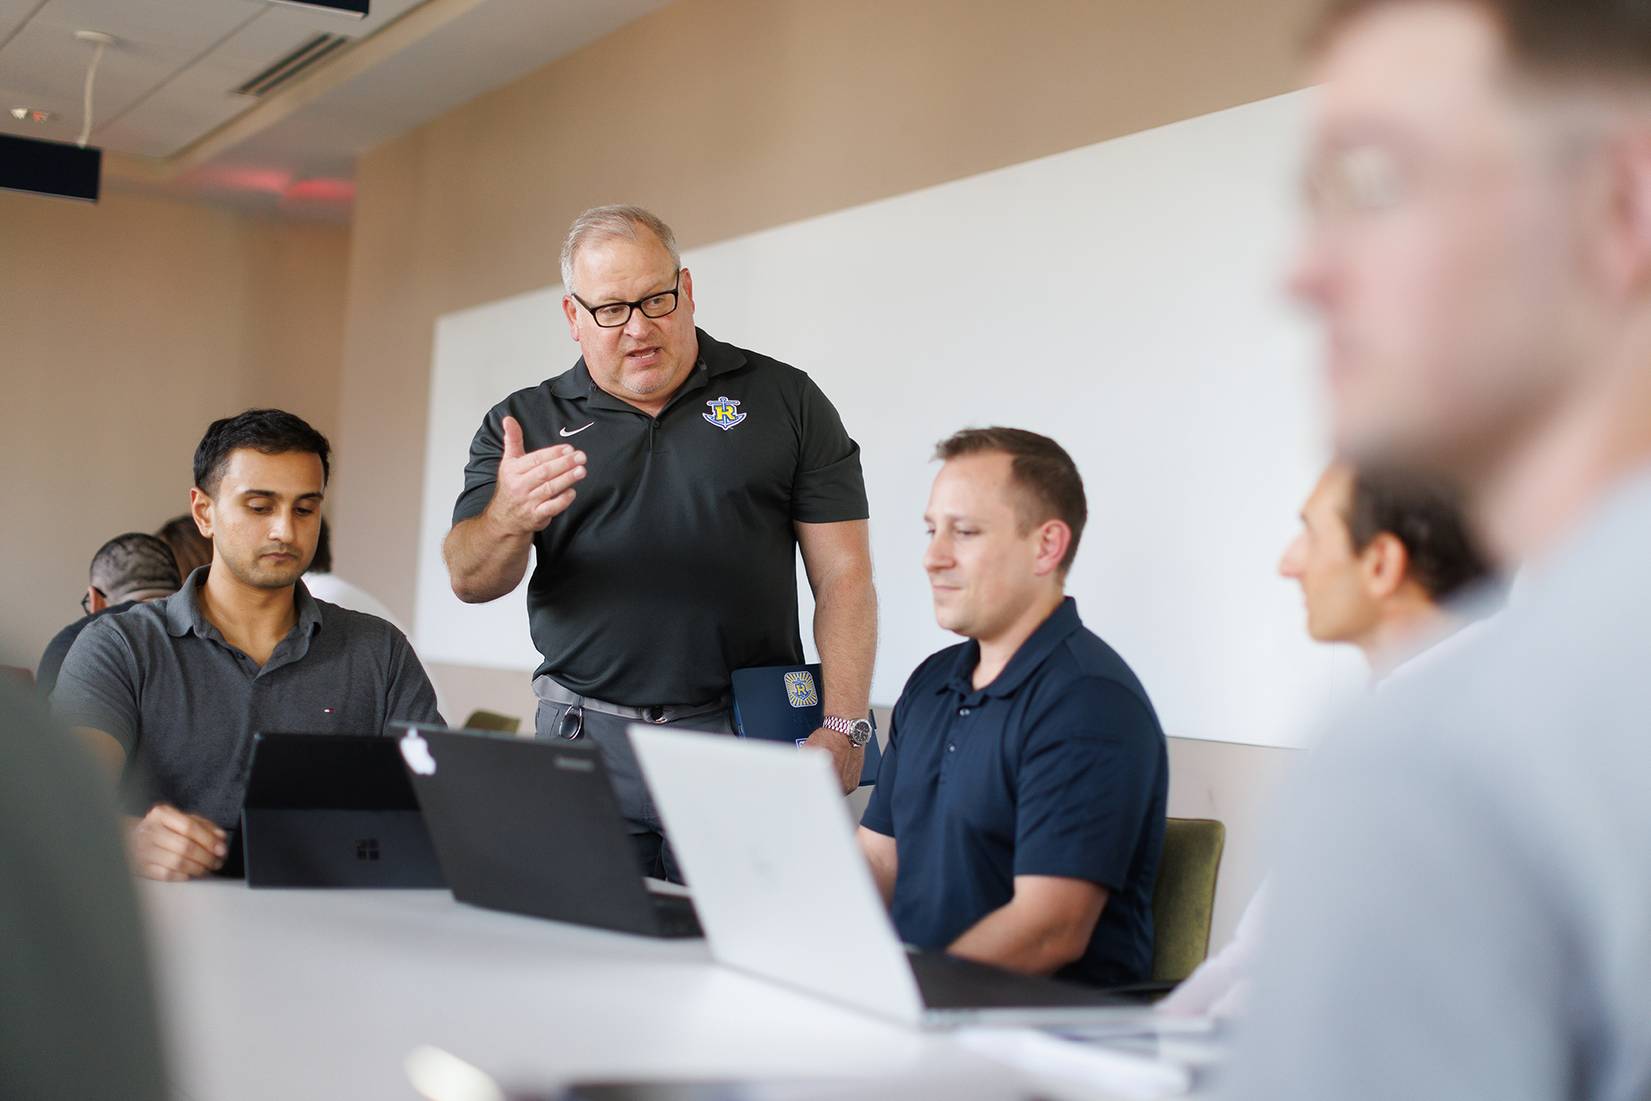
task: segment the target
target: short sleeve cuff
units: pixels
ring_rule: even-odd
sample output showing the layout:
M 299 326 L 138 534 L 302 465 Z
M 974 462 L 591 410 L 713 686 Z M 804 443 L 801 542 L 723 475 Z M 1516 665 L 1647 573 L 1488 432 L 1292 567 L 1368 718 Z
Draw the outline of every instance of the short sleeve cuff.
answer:
M 112 737 L 129 757 L 134 753 L 136 745 L 136 733 L 131 728 L 127 717 L 81 700 L 65 700 L 61 693 L 64 686 L 60 679 L 58 690 L 53 693 L 51 707 L 53 715 L 62 726 L 73 728 L 88 728 L 100 731 Z
M 792 520 L 804 523 L 828 523 L 868 519 L 869 507 L 865 491 L 858 447 L 839 461 L 818 469 L 799 473 L 794 483 L 792 499 Z
M 1042 876 L 1078 880 L 1092 883 L 1114 892 L 1122 890 L 1127 878 L 1127 869 L 1106 868 L 1100 861 L 1064 859 L 1051 855 L 1047 857 L 1034 853 L 1017 851 L 1013 871 L 1014 876 Z
M 452 523 L 456 524 L 479 516 L 485 511 L 493 495 L 495 483 L 489 482 L 465 490 L 456 501 L 453 512 Z
M 879 799 L 879 794 L 883 790 L 880 785 L 873 788 L 872 796 L 860 821 L 861 826 L 876 833 L 891 837 L 895 836 L 895 830 L 886 795 Z

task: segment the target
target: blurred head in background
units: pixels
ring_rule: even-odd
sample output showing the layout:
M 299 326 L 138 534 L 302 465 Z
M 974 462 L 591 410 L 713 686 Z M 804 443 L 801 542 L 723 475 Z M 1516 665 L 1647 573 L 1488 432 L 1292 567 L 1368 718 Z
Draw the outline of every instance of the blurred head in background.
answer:
M 160 527 L 155 534 L 170 547 L 181 577 L 186 578 L 197 567 L 210 564 L 212 557 L 212 542 L 200 533 L 192 516 L 187 513 L 173 518 Z
M 1318 31 L 1315 80 L 1322 84 L 1307 173 L 1310 219 L 1291 279 L 1292 290 L 1323 316 L 1337 447 L 1357 463 L 1412 464 L 1460 478 L 1499 549 L 1514 557 L 1554 536 L 1593 491 L 1651 458 L 1651 48 L 1651 5 L 1601 0 L 1342 0 L 1332 4 Z
M 1436 480 L 1384 470 L 1357 471 L 1339 462 L 1326 469 L 1302 509 L 1302 529 L 1284 553 L 1279 573 L 1302 586 L 1309 632 L 1316 641 L 1356 645 L 1380 676 L 1453 627 L 1453 619 L 1443 605 L 1490 576 L 1491 571 L 1467 527 L 1457 494 Z
M 109 540 L 95 554 L 89 567 L 89 584 L 82 606 L 89 615 L 128 601 L 147 601 L 171 595 L 180 587 L 181 579 L 172 551 L 161 539 L 142 533 L 127 533 Z

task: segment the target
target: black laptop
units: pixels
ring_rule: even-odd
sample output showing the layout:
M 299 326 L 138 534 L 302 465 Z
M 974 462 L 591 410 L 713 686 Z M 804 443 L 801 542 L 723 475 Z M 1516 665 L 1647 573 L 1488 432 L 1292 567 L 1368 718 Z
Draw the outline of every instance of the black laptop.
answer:
M 245 876 L 249 887 L 438 888 L 445 883 L 394 737 L 326 734 L 257 733 L 254 739 L 240 823 Z
M 702 936 L 690 899 L 644 878 L 598 748 L 584 743 L 542 741 L 487 733 L 412 726 L 399 744 L 447 882 L 457 899 L 477 906 L 657 938 Z

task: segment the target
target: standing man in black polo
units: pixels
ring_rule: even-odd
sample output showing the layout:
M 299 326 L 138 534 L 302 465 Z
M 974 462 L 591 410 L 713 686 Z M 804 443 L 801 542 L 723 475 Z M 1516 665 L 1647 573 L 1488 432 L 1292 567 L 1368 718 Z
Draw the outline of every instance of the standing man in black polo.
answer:
M 1167 760 L 1164 736 L 1146 691 L 1122 658 L 1084 625 L 1063 586 L 1088 514 L 1081 478 L 1069 455 L 1052 440 L 1021 429 L 965 429 L 939 445 L 942 461 L 924 519 L 931 535 L 925 559 L 938 624 L 968 640 L 931 656 L 912 674 L 895 708 L 888 749 L 858 837 L 902 940 L 1024 973 L 1053 974 L 1105 986 L 1148 978 L 1153 952 L 1151 905 L 1165 827 Z
M 729 684 L 733 669 L 802 661 L 794 564 L 799 546 L 815 600 L 814 634 L 822 661 L 825 724 L 808 743 L 833 755 L 846 792 L 856 784 L 869 731 L 868 698 L 877 624 L 860 453 L 830 402 L 805 373 L 765 356 L 719 342 L 694 326 L 693 276 L 681 264 L 671 229 L 637 206 L 588 210 L 573 223 L 561 252 L 566 322 L 583 355 L 568 372 L 507 397 L 488 413 L 475 437 L 444 551 L 454 592 L 467 603 L 493 600 L 514 590 L 537 553 L 527 598 L 530 630 L 543 659 L 534 679 L 539 737 L 589 737 L 601 746 L 644 865 L 656 875 L 675 877 L 675 865 L 623 729 L 633 720 L 729 732 Z

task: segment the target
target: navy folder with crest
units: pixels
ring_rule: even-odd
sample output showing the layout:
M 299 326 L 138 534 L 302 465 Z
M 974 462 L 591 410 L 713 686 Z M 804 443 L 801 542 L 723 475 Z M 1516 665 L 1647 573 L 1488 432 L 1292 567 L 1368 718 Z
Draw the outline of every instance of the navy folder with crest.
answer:
M 813 665 L 759 667 L 735 670 L 732 675 L 733 717 L 735 731 L 739 736 L 802 744 L 821 724 L 823 717 L 821 666 Z M 860 786 L 875 784 L 880 765 L 881 754 L 873 717 L 874 734 L 865 750 Z

